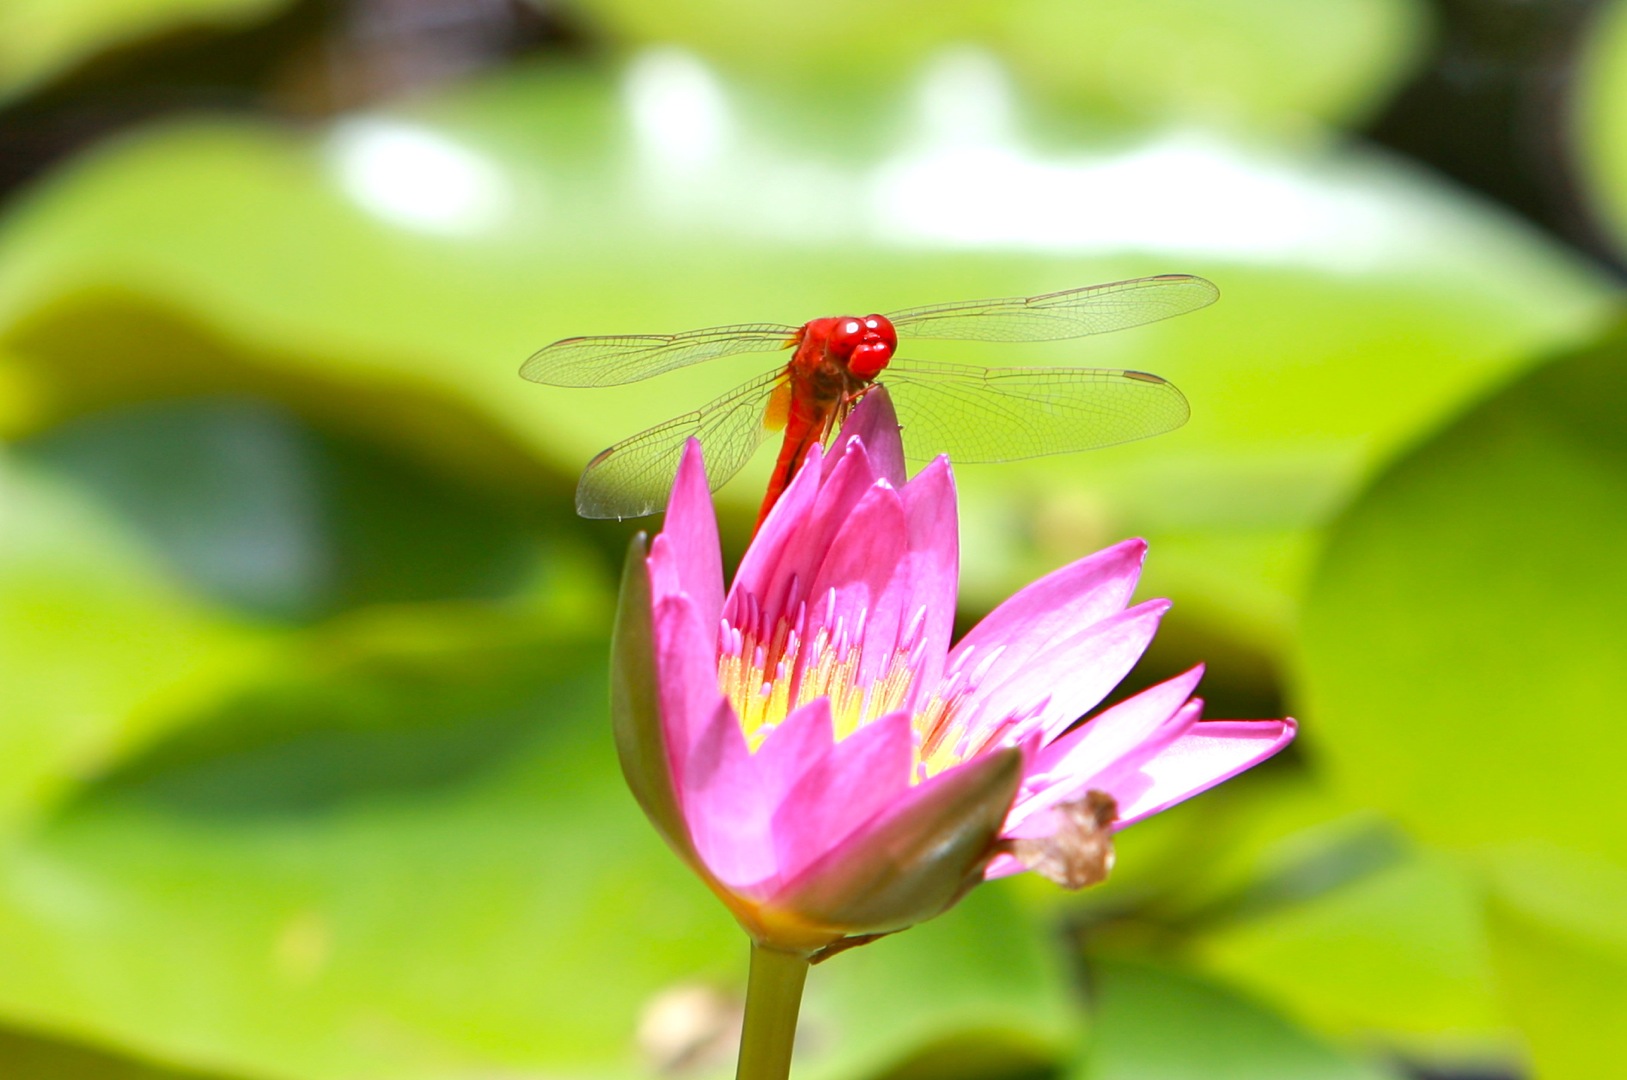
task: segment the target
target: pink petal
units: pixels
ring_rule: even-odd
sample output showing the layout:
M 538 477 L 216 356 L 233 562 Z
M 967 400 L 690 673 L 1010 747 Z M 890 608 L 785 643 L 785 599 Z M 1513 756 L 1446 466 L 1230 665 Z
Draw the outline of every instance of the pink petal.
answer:
M 1088 790 L 1106 790 L 1119 805 L 1119 819 L 1114 828 L 1126 828 L 1187 796 L 1147 809 L 1147 798 L 1159 783 L 1144 767 L 1184 743 L 1202 713 L 1202 701 L 1187 698 L 1203 673 L 1200 666 L 1125 700 L 1042 751 L 1000 834 L 1008 839 L 1037 839 L 1056 830 L 1061 822 L 1052 811 L 1059 803 L 1082 798 Z M 1026 869 L 1014 856 L 998 856 L 989 865 L 986 880 L 1005 877 Z M 1220 784 L 1224 775 L 1203 785 Z M 1256 758 L 1226 776 L 1260 760 Z
M 681 780 L 686 773 L 687 757 L 725 699 L 718 686 L 715 626 L 702 623 L 695 600 L 680 592 L 655 601 L 652 621 L 656 670 L 658 674 L 661 714 L 671 774 L 678 781 L 675 786 L 680 808 L 684 805 L 685 793 Z
M 1280 720 L 1248 721 L 1206 721 L 1192 725 L 1184 734 L 1140 766 L 1149 782 L 1133 800 L 1120 800 L 1120 828 L 1135 823 L 1204 791 L 1276 754 L 1296 736 L 1297 723 L 1291 718 Z
M 783 880 L 790 880 L 908 792 L 913 758 L 913 737 L 909 714 L 896 713 L 870 723 L 833 746 L 812 767 L 807 769 L 776 810 L 772 824 L 778 865 Z
M 847 451 L 851 440 L 857 439 L 867 451 L 876 477 L 888 480 L 895 487 L 903 487 L 906 479 L 905 465 L 900 433 L 901 429 L 892 403 L 885 387 L 877 385 L 871 388 L 852 411 L 834 441 L 823 470 L 828 475 L 837 460 Z
M 762 826 L 772 808 L 773 792 L 767 790 L 753 761 L 733 709 L 722 702 L 705 723 L 687 758 L 681 778 L 684 815 L 696 853 L 716 879 L 737 892 L 767 892 L 776 879 L 776 860 L 771 834 Z
M 745 593 L 760 595 L 798 533 L 819 497 L 821 486 L 819 466 L 823 448 L 817 444 L 810 449 L 804 468 L 799 469 L 760 527 L 739 564 L 725 603 L 725 617 L 731 618 L 738 615 L 738 598 Z
M 1129 806 L 1136 802 L 1152 786 L 1153 780 L 1144 770 L 1144 765 L 1164 752 L 1187 733 L 1201 718 L 1203 703 L 1201 698 L 1191 698 L 1129 751 L 1107 760 L 1079 762 L 1072 784 L 1075 793 L 1080 794 L 1092 789 L 1105 791 L 1114 797 L 1122 820 Z M 1030 827 L 1025 823 L 1019 830 Z
M 916 657 L 915 685 L 922 696 L 938 686 L 941 680 L 952 635 L 958 591 L 958 513 L 954 481 L 947 457 L 939 456 L 908 482 L 901 491 L 909 536 L 907 564 L 903 571 L 909 582 L 902 595 L 909 597 L 901 614 L 905 636 L 898 644 Z M 908 640 L 916 619 L 921 620 L 912 640 Z M 912 707 L 922 703 L 912 699 Z
M 1011 854 L 999 854 L 991 861 L 984 874 L 984 880 L 994 880 L 1016 874 L 1025 871 L 1026 867 Z
M 1203 673 L 1200 666 L 1124 700 L 1043 748 L 1037 755 L 1006 825 L 1004 836 L 1044 836 L 1044 827 L 1032 832 L 1033 818 L 1057 804 L 1077 799 L 1093 788 L 1119 796 L 1133 794 L 1138 790 L 1139 767 L 1146 746 L 1162 747 L 1196 721 L 1198 709 L 1171 730 L 1171 722 L 1176 719 Z M 1117 784 L 1112 783 L 1126 758 L 1134 758 Z
M 891 487 L 880 485 L 870 488 L 843 523 L 809 582 L 806 594 L 809 604 L 803 639 L 811 645 L 823 630 L 829 632 L 829 646 L 841 655 L 854 645 L 859 649 L 858 686 L 869 686 L 892 661 L 901 629 L 901 609 L 908 599 L 897 595 L 909 586 L 907 578 L 900 580 L 908 540 L 902 499 Z M 817 662 L 810 649 L 803 657 L 804 665 Z
M 796 783 L 836 742 L 829 698 L 818 698 L 792 712 L 768 733 L 754 755 L 756 769 L 763 775 L 765 783 L 783 797 Z
M 715 627 L 721 614 L 724 594 L 723 570 L 716 519 L 704 467 L 700 443 L 692 438 L 686 443 L 674 482 L 661 533 L 653 540 L 651 554 L 652 589 L 656 598 L 680 590 L 693 598 L 704 624 Z
M 1145 690 L 1119 703 L 1047 745 L 1036 758 L 1035 772 L 1046 774 L 1071 774 L 1099 768 L 1118 759 L 1147 740 L 1185 704 L 1201 679 L 1204 668 L 1199 666 Z
M 631 791 L 662 837 L 687 864 L 705 876 L 704 868 L 693 849 L 681 812 L 661 701 L 661 686 L 654 635 L 654 613 L 647 547 L 642 536 L 635 537 L 629 546 L 617 608 L 611 651 L 612 681 L 610 699 L 611 726 L 619 763 Z
M 852 934 L 896 930 L 940 913 L 957 899 L 986 860 L 988 848 L 1006 815 L 1021 778 L 1023 754 L 1019 748 L 1005 748 L 959 764 L 911 788 L 796 877 L 783 881 L 772 900 L 813 921 L 845 925 Z
M 980 681 L 986 684 L 998 683 L 1027 664 L 1033 653 L 1082 626 L 1091 625 L 1125 608 L 1137 583 L 1146 548 L 1145 541 L 1135 539 L 1107 548 L 1035 581 L 1002 603 L 963 638 L 951 653 L 946 678 L 990 664 Z M 991 662 L 987 658 L 999 650 L 997 658 Z
M 745 614 L 738 607 L 747 595 L 762 606 L 762 625 L 769 628 L 782 618 L 794 619 L 800 603 L 817 600 L 807 592 L 817 571 L 830 552 L 835 538 L 857 506 L 877 482 L 863 446 L 853 446 L 840 460 L 809 505 L 798 504 L 796 517 L 783 518 L 783 537 L 774 537 L 777 547 L 755 562 L 751 559 L 762 538 L 762 532 L 748 551 L 725 606 L 725 616 L 732 623 Z M 812 461 L 798 473 L 797 479 L 816 473 Z
M 1006 677 L 979 677 L 978 668 L 973 667 L 963 701 L 964 724 L 974 748 L 1011 716 L 1023 718 L 1013 732 L 1020 737 L 1037 730 L 1050 739 L 1096 705 L 1124 678 L 1144 653 L 1170 603 L 1155 599 L 1086 626 L 1060 634 L 1050 642 L 1026 642 L 1000 655 L 992 670 Z M 1013 668 L 1004 662 L 1011 651 L 1026 652 L 1022 666 Z

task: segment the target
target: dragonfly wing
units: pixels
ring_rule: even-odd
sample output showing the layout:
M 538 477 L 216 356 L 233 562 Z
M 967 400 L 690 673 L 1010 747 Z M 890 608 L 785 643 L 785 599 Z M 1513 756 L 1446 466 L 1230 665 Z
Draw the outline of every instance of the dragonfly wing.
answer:
M 522 366 L 519 373 L 528 380 L 548 385 L 574 387 L 599 387 L 634 382 L 686 366 L 729 355 L 774 351 L 792 344 L 799 331 L 796 326 L 762 323 L 709 328 L 671 335 L 628 335 L 567 338 L 553 343 L 533 354 Z
M 597 455 L 584 470 L 576 492 L 576 509 L 582 517 L 600 519 L 625 519 L 657 513 L 665 507 L 685 444 L 690 437 L 698 438 L 704 447 L 706 470 L 711 489 L 715 491 L 744 466 L 769 432 L 764 420 L 769 400 L 786 378 L 786 370 L 777 369 L 756 378 L 696 410 L 674 418 L 620 442 Z
M 1191 412 L 1185 397 L 1174 385 L 1155 375 L 1127 370 L 1047 367 L 991 368 L 895 359 L 881 378 L 892 395 L 903 431 L 906 454 L 917 461 L 945 452 L 956 463 L 990 463 L 1094 449 L 1160 434 L 1182 426 Z
M 1138 326 L 1200 309 L 1218 299 L 1218 288 L 1204 278 L 1187 275 L 1160 275 L 1034 296 L 963 302 L 912 308 L 887 316 L 902 337 L 1003 342 L 1027 342 L 1069 339 Z

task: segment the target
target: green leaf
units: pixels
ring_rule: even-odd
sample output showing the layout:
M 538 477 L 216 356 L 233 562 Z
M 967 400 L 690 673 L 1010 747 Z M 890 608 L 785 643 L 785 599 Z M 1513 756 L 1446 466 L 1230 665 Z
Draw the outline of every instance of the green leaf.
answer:
M 712 0 L 675 7 L 648 0 L 590 0 L 583 6 L 625 41 L 643 45 L 681 45 L 733 71 L 840 87 L 907 74 L 940 50 L 973 45 L 1008 63 L 1030 89 L 1100 115 L 1183 120 L 1289 130 L 1352 119 L 1380 103 L 1415 58 L 1426 32 L 1424 11 L 1406 0 L 1336 0 L 1308 6 L 1285 0 L 1246 0 L 1219 7 L 1196 0 L 1147 6 L 1130 0 L 1083 5 L 1047 0 L 1003 4 L 971 0 L 933 5 L 929 14 L 914 0 L 827 0 L 790 6 Z
M 150 402 L 76 418 L 23 445 L 23 454 L 72 479 L 113 509 L 163 557 L 169 571 L 203 597 L 258 615 L 307 620 L 371 603 L 405 603 L 459 599 L 493 599 L 520 591 L 546 548 L 545 534 L 556 531 L 535 519 L 568 515 L 563 492 L 524 508 L 410 458 L 388 453 L 355 437 L 331 434 L 272 404 L 235 398 L 186 400 Z
M 485 497 L 561 502 L 563 479 L 540 468 L 530 450 L 451 394 L 431 391 L 399 372 L 384 379 L 357 357 L 343 354 L 294 355 L 259 351 L 248 343 L 230 340 L 149 295 L 115 288 L 69 298 L 64 308 L 50 303 L 10 327 L 13 334 L 0 348 L 0 419 L 9 433 L 35 437 L 45 453 L 61 452 L 65 465 L 92 464 L 116 442 L 150 440 L 156 435 L 181 445 L 145 447 L 141 456 L 159 466 L 164 452 L 188 457 L 198 485 L 243 483 L 237 476 L 203 476 L 205 466 L 217 471 L 248 466 L 269 473 L 296 474 L 322 458 L 330 475 L 301 478 L 318 504 L 332 493 L 365 505 L 368 483 L 391 487 L 389 476 L 355 476 L 373 463 L 332 458 L 378 456 L 380 446 L 400 460 L 375 464 L 375 469 L 398 468 L 414 486 L 447 479 Z M 337 533 L 361 531 L 369 521 L 346 521 L 347 505 L 314 508 Z M 234 440 L 256 442 L 256 453 L 231 455 L 247 461 L 199 461 L 198 451 L 218 456 Z M 98 486 L 112 493 L 124 491 L 131 478 L 104 476 Z M 244 415 L 221 425 L 218 413 L 235 405 Z M 48 355 L 54 371 L 49 376 L 32 365 Z M 279 514 L 293 517 L 298 499 L 290 498 Z M 57 437 L 57 426 L 90 415 Z M 183 431 L 168 432 L 169 422 L 184 419 Z M 174 396 L 214 399 L 174 404 Z M 279 405 L 297 405 L 297 419 Z M 306 368 L 322 374 L 313 382 Z
M 1391 813 L 1432 843 L 1471 851 L 1516 843 L 1545 843 L 1627 865 L 1627 806 L 1619 797 L 1619 769 L 1608 748 L 1619 743 L 1619 704 L 1627 695 L 1627 608 L 1612 600 L 1627 593 L 1627 438 L 1620 420 L 1627 407 L 1627 342 L 1617 335 L 1582 353 L 1558 360 L 1509 385 L 1400 461 L 1367 491 L 1336 528 L 1307 599 L 1300 679 L 1314 748 L 1349 795 Z
M 69 1042 L 47 1036 L 0 1028 L 0 1072 L 10 1080 L 230 1080 L 223 1074 L 206 1074 L 190 1070 L 178 1070 L 141 1061 L 106 1050 Z
M 1618 0 L 1594 16 L 1574 75 L 1572 133 L 1579 152 L 1576 156 L 1595 211 L 1613 231 L 1619 250 L 1627 250 L 1627 4 Z
M 1455 1065 L 1509 1057 L 1509 1034 L 1499 1011 L 1486 940 L 1479 882 L 1459 865 L 1410 845 L 1393 825 L 1340 799 L 1292 757 L 1285 756 L 1127 830 L 1116 839 L 1117 862 L 1108 883 L 1065 900 L 1036 881 L 1024 896 L 1045 911 L 1065 903 L 1068 917 L 1092 951 L 1140 949 L 1180 958 L 1192 969 L 1241 989 L 1308 1029 L 1352 1040 L 1377 1041 L 1415 1057 Z
M 1125 0 L 1076 5 L 1065 0 L 1030 0 L 997 6 L 990 19 L 992 45 L 1025 82 L 1045 93 L 1098 114 L 1193 121 L 1227 127 L 1308 133 L 1321 124 L 1350 124 L 1379 109 L 1420 57 L 1427 37 L 1428 12 L 1405 0 L 1338 0 L 1310 5 L 1284 0 L 1245 0 L 1218 5 L 1192 0 L 1150 5 Z
M 527 749 L 537 736 L 536 681 L 564 670 L 596 668 L 603 641 L 574 627 L 544 629 L 531 619 L 478 614 L 478 628 L 457 627 L 463 612 L 443 608 L 437 611 L 383 612 L 307 635 L 264 680 L 243 686 L 217 713 L 199 718 L 122 761 L 79 795 L 81 800 L 105 799 L 115 794 L 178 812 L 250 819 L 324 812 L 359 799 L 413 797 L 466 783 Z M 421 622 L 419 640 L 401 640 Z M 525 679 L 515 677 L 517 668 L 535 669 Z
M 1627 611 L 1613 599 L 1627 594 L 1627 445 L 1620 419 L 1627 406 L 1627 342 L 1619 333 L 1580 353 L 1560 358 L 1506 387 L 1402 460 L 1362 497 L 1335 531 L 1307 602 L 1301 680 L 1319 754 L 1345 791 L 1400 818 L 1418 837 L 1472 854 L 1498 887 L 1492 941 L 1507 1018 L 1527 1034 L 1545 1076 L 1604 1075 L 1620 1060 L 1603 1020 L 1620 1004 L 1602 988 L 1619 983 L 1626 890 L 1616 879 L 1627 873 L 1627 810 L 1619 797 L 1620 703 L 1627 691 Z
M 974 1077 L 1008 1077 L 1059 1063 L 1077 1037 L 1080 1018 L 1052 933 L 1017 905 L 1008 882 L 979 886 L 948 914 L 874 943 L 847 951 L 810 971 L 799 1046 L 826 1047 L 829 1057 L 820 1074 L 838 1078 L 886 1074 L 891 1080 L 957 1080 Z
M 279 676 L 296 682 L 338 655 L 389 649 L 443 656 L 535 638 L 537 627 L 559 619 L 585 633 L 603 631 L 608 576 L 579 542 L 534 519 L 539 510 L 466 488 L 353 439 L 331 438 L 268 406 L 238 400 L 139 406 L 80 418 L 30 442 L 0 474 L 0 595 L 0 833 L 33 819 L 85 781 L 118 770 L 125 759 L 253 687 L 266 693 Z M 378 605 L 364 615 L 302 635 L 252 618 L 268 613 L 306 618 L 367 602 Z
M 1269 1010 L 1219 986 L 1186 975 L 1138 963 L 1110 960 L 1092 964 L 1096 1014 L 1090 1046 L 1081 1064 L 1070 1076 L 1077 1080 L 1380 1080 L 1392 1074 L 1339 1052 Z
M 1511 1015 L 1519 1017 L 1537 1073 L 1547 1080 L 1582 1080 L 1611 1074 L 1627 1054 L 1627 1037 L 1619 1020 L 1627 1011 L 1627 871 L 1545 846 L 1499 852 L 1492 875 L 1498 887 L 1489 922 L 1499 985 Z
M 266 662 L 271 642 L 252 626 L 206 606 L 184 591 L 118 521 L 51 476 L 0 460 L 0 755 L 0 831 L 8 832 L 41 812 L 84 778 L 107 768 L 124 754 L 155 739 L 192 711 L 208 708 Z
M 0 102 L 13 97 L 78 62 L 103 50 L 169 30 L 200 26 L 232 27 L 253 23 L 282 8 L 289 0 L 142 0 L 137 4 L 127 0 L 8 0 L 0 9 Z
M 1459 1062 L 1506 1056 L 1509 1041 L 1496 997 L 1478 882 L 1461 868 L 1440 857 L 1420 853 L 1395 866 L 1295 904 L 1206 930 L 1192 944 L 1192 955 L 1201 968 L 1253 994 L 1310 1027 L 1352 1038 L 1380 1036 L 1389 1046 L 1404 1047 L 1417 1058 Z
M 1627 1049 L 1620 1019 L 1627 1010 L 1627 951 L 1604 949 L 1594 939 L 1573 937 L 1540 922 L 1499 915 L 1493 922 L 1498 967 L 1510 1008 L 1517 1010 L 1536 1070 L 1544 1080 L 1591 1080 L 1617 1069 Z

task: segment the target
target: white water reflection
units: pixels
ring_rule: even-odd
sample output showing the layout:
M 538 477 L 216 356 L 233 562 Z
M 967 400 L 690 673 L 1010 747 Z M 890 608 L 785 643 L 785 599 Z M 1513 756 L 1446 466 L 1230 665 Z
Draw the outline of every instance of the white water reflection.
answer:
M 1041 151 L 1021 132 L 1019 100 L 1005 69 L 992 54 L 965 47 L 947 51 L 925 66 L 912 89 L 909 119 L 893 151 L 868 168 L 839 164 L 840 157 L 766 131 L 751 131 L 752 104 L 692 55 L 670 47 L 644 53 L 628 67 L 624 90 L 639 158 L 639 180 L 654 214 L 680 229 L 750 233 L 806 247 L 845 242 L 857 228 L 883 243 L 912 248 L 1019 250 L 1095 256 L 1138 255 L 1215 256 L 1237 261 L 1292 262 L 1351 272 L 1391 258 L 1417 228 L 1377 184 L 1343 166 L 1338 180 L 1316 163 L 1236 144 L 1198 131 L 1167 131 L 1113 146 L 1060 153 Z
M 1340 191 L 1315 178 L 1301 165 L 1250 152 L 1197 132 L 1167 132 L 1107 150 L 1046 155 L 1029 148 L 1018 129 L 1016 92 L 1005 69 L 992 54 L 964 48 L 944 54 L 925 68 L 916 88 L 919 133 L 873 172 L 868 184 L 868 212 L 874 236 L 908 246 L 1032 250 L 1099 255 L 1145 253 L 1222 256 L 1237 260 L 1367 263 L 1396 240 L 1381 202 L 1351 185 Z
M 1382 201 L 1353 185 L 1340 189 L 1310 179 L 1302 169 L 1260 161 L 1198 134 L 1171 134 L 1113 153 L 1046 160 L 1009 145 L 960 145 L 925 148 L 885 163 L 872 178 L 870 214 L 875 235 L 909 246 L 1016 249 L 1105 254 L 1145 252 L 1217 255 L 1239 260 L 1297 261 L 1348 269 L 1368 264 L 1395 247 L 1395 225 Z
M 623 91 L 636 146 L 645 170 L 665 180 L 693 177 L 719 167 L 733 140 L 735 118 L 725 91 L 713 71 L 694 55 L 677 48 L 666 47 L 648 50 L 633 59 L 626 70 Z
M 1015 136 L 1019 102 L 1008 72 L 998 58 L 986 50 L 966 45 L 947 50 L 925 64 L 913 92 L 918 138 L 937 145 L 989 145 L 1010 142 Z
M 482 154 L 431 129 L 396 120 L 366 116 L 336 123 L 328 139 L 328 156 L 342 190 L 363 209 L 388 222 L 414 231 L 453 236 L 489 232 L 504 222 L 513 210 L 513 192 L 502 168 Z

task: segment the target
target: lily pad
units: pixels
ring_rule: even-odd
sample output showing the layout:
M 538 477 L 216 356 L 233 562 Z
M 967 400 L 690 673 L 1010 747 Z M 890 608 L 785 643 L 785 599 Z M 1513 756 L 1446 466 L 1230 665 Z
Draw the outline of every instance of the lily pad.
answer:
M 206 709 L 267 661 L 272 643 L 253 625 L 199 601 L 167 574 L 160 561 L 116 519 L 57 477 L 4 460 L 0 478 L 0 701 L 4 702 L 0 736 L 0 831 L 9 833 L 134 748 L 152 741 L 192 710 Z
M 1346 1054 L 1308 1034 L 1266 1008 L 1217 985 L 1187 975 L 1140 963 L 1110 960 L 1093 964 L 1097 1006 L 1090 1046 L 1080 1066 L 1068 1075 L 1075 1080 L 1140 1080 L 1156 1076 L 1160 1080 L 1384 1080 L 1394 1074 Z
M 1480 887 L 1474 877 L 1440 857 L 1418 852 L 1398 865 L 1258 918 L 1215 927 L 1197 937 L 1191 953 L 1201 969 L 1268 1002 L 1311 1029 L 1406 1051 L 1413 1058 L 1458 1065 L 1511 1057 L 1514 1042 L 1497 997 Z
M 1627 573 L 1618 554 L 1627 546 L 1627 442 L 1619 419 L 1627 405 L 1627 341 L 1618 334 L 1581 353 L 1555 360 L 1502 389 L 1384 473 L 1336 526 L 1306 601 L 1299 678 L 1318 753 L 1344 791 L 1392 814 L 1430 843 L 1472 852 L 1521 843 L 1547 843 L 1627 867 L 1627 818 L 1612 754 L 1581 750 L 1617 745 L 1616 710 L 1627 689 L 1627 669 L 1617 662 L 1627 647 L 1627 610 L 1604 599 L 1627 595 Z M 1510 812 L 1510 800 L 1535 799 L 1530 813 Z
M 1198 0 L 1152 5 L 1128 1 L 1079 5 L 1057 0 L 993 3 L 970 0 L 924 6 L 916 0 L 824 0 L 792 7 L 755 5 L 741 0 L 707 0 L 676 7 L 647 0 L 587 0 L 582 6 L 620 39 L 634 44 L 690 48 L 729 70 L 834 87 L 887 80 L 945 47 L 981 46 L 1010 64 L 1033 91 L 1100 116 L 1225 124 L 1257 129 L 1300 129 L 1351 120 L 1380 103 L 1417 56 L 1428 29 L 1426 13 L 1408 0 L 1339 0 L 1306 6 L 1286 0 L 1245 0 L 1218 7 Z
M 1577 157 L 1594 209 L 1617 239 L 1618 250 L 1627 251 L 1627 3 L 1618 2 L 1603 7 L 1592 22 L 1577 71 L 1572 128 Z
M 1537 1074 L 1557 1080 L 1576 1080 L 1608 1074 L 1627 1052 L 1627 1040 L 1617 1019 L 1627 1007 L 1627 870 L 1563 852 L 1551 844 L 1501 851 L 1494 863 L 1495 899 L 1488 919 L 1499 985 L 1511 1014 L 1519 1018 Z
M 1420 838 L 1466 854 L 1492 876 L 1497 896 L 1491 939 L 1508 1019 L 1527 1033 L 1545 1076 L 1599 1075 L 1614 1068 L 1621 1050 L 1603 1019 L 1614 1006 L 1602 988 L 1618 982 L 1627 853 L 1627 825 L 1612 748 L 1621 744 L 1616 717 L 1627 683 L 1619 658 L 1627 648 L 1627 615 L 1611 599 L 1627 593 L 1620 552 L 1627 543 L 1627 445 L 1619 419 L 1627 403 L 1627 340 L 1618 333 L 1581 352 L 1559 358 L 1505 387 L 1380 476 L 1335 529 L 1307 601 L 1300 680 L 1319 755 L 1343 789 L 1394 815 Z
M 0 102 L 15 96 L 77 62 L 106 49 L 164 31 L 200 26 L 238 26 L 252 23 L 284 7 L 289 0 L 144 0 L 140 4 L 122 0 L 10 0 L 0 8 Z
M 1048 926 L 1016 905 L 1009 885 L 980 886 L 947 915 L 835 958 L 811 971 L 801 1041 L 826 1048 L 826 1061 L 811 1060 L 830 1078 L 886 1075 L 896 1080 L 912 1076 L 940 1078 L 1004 1077 L 1057 1065 L 1075 1041 L 1083 1018 Z
M 608 604 L 608 571 L 585 545 L 542 521 L 546 498 L 528 507 L 443 478 L 356 440 L 330 437 L 270 405 L 236 399 L 115 407 L 55 428 L 0 462 L 0 697 L 7 703 L 0 735 L 0 833 L 36 819 L 87 781 L 121 770 L 129 759 L 269 677 L 296 683 L 337 656 L 376 651 L 378 641 L 431 656 L 462 655 L 534 638 L 538 627 L 564 621 L 583 634 L 604 632 Z M 353 617 L 298 633 L 299 623 L 349 611 Z
M 401 458 L 359 438 L 332 435 L 271 402 L 235 397 L 156 401 L 98 411 L 55 428 L 19 448 L 26 459 L 42 462 L 94 495 L 146 540 L 180 582 L 227 608 L 276 619 L 308 621 L 369 604 L 400 604 L 455 599 L 497 599 L 521 591 L 548 549 L 549 519 L 569 513 L 565 486 L 523 508 L 514 496 L 498 497 L 428 463 Z
M 45 1036 L 0 1028 L 0 1066 L 8 1080 L 235 1080 L 224 1075 L 178 1070 L 141 1061 L 106 1050 L 73 1043 Z

